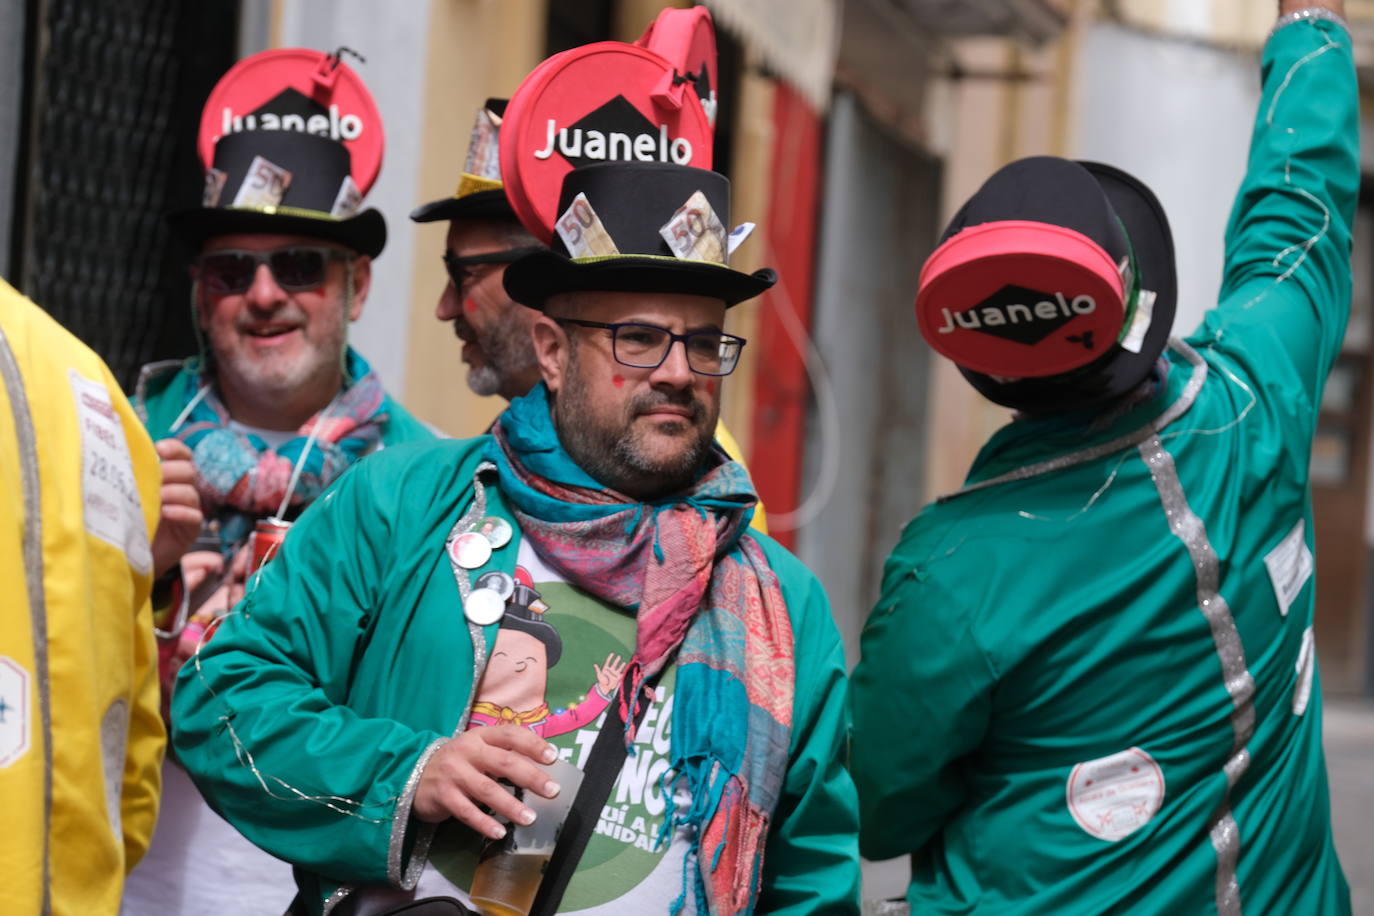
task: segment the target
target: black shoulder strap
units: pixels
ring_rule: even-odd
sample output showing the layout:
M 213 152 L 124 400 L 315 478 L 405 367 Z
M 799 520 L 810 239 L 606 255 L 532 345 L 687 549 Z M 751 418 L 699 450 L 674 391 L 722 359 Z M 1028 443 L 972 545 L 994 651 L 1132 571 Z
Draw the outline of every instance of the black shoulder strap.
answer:
M 624 725 L 618 695 L 611 702 L 601 729 L 593 745 L 583 772 L 582 783 L 561 831 L 543 877 L 529 916 L 552 916 L 556 914 L 568 884 L 586 848 L 604 805 L 627 756 Z M 636 720 L 641 722 L 649 704 L 642 703 Z M 648 687 L 656 687 L 656 676 L 647 681 Z

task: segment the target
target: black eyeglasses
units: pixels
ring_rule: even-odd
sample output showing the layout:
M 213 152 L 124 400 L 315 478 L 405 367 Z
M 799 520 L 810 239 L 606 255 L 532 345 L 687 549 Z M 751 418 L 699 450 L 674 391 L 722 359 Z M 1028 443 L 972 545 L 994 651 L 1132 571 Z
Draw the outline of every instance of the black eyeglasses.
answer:
M 740 337 L 709 329 L 677 334 L 658 326 L 636 323 L 606 323 L 558 317 L 559 324 L 609 330 L 612 337 L 612 354 L 619 364 L 633 368 L 656 368 L 664 362 L 673 344 L 682 340 L 690 369 L 697 374 L 712 376 L 728 376 L 736 367 L 742 350 L 747 341 Z
M 289 246 L 265 251 L 234 249 L 220 249 L 203 254 L 196 261 L 199 281 L 211 292 L 217 295 L 235 295 L 245 293 L 253 284 L 259 265 L 267 264 L 278 286 L 289 292 L 300 292 L 319 288 L 325 281 L 327 264 L 332 260 L 348 260 L 352 255 L 340 249 L 324 246 Z
M 528 254 L 543 250 L 541 246 L 524 246 L 467 256 L 457 256 L 450 250 L 445 250 L 443 257 L 446 270 L 455 287 L 461 291 L 464 286 L 475 278 L 475 273 L 468 268 L 475 266 L 511 263 Z

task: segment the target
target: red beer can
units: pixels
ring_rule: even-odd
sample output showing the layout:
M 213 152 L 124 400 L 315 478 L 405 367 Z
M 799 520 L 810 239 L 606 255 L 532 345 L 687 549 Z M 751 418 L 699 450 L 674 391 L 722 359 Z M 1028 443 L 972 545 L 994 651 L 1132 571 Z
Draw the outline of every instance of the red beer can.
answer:
M 258 520 L 251 538 L 251 562 L 249 574 L 256 572 L 278 551 L 292 523 L 275 517 Z

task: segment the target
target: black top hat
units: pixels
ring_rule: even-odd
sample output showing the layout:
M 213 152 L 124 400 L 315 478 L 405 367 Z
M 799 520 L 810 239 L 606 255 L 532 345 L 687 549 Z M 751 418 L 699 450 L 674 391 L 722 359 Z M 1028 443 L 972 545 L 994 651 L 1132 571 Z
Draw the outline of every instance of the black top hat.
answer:
M 1045 156 L 1017 160 L 995 173 L 953 218 L 941 241 L 947 241 L 964 229 L 1000 221 L 1025 221 L 1070 229 L 1090 239 L 1115 261 L 1132 265 L 1126 280 L 1137 295 L 1152 297 L 1152 310 L 1145 333 L 1127 349 L 1120 340 L 1108 341 L 1099 358 L 1064 373 L 1015 379 L 998 378 L 960 365 L 960 370 L 980 393 L 997 403 L 1032 413 L 1056 412 L 1100 405 L 1126 394 L 1147 378 L 1167 343 L 1177 305 L 1177 280 L 1172 235 L 1161 203 L 1145 184 L 1122 170 L 1107 165 Z
M 478 114 L 478 122 L 473 131 L 464 168 L 453 196 L 430 201 L 411 211 L 410 219 L 418 223 L 462 219 L 518 219 L 507 199 L 499 175 L 499 164 L 496 157 L 499 141 L 499 120 L 503 115 L 509 99 L 488 99 Z
M 713 171 L 663 162 L 615 161 L 576 168 L 563 177 L 558 213 L 568 214 L 578 196 L 583 194 L 589 206 L 579 212 L 595 221 L 588 235 L 612 244 L 610 251 L 595 249 L 571 257 L 561 233 L 554 238 L 553 249 L 530 254 L 507 267 L 504 280 L 506 291 L 516 302 L 541 309 L 549 296 L 562 292 L 605 291 L 684 293 L 721 299 L 729 306 L 763 293 L 777 281 L 771 268 L 749 274 L 727 267 L 728 242 L 722 227 L 729 226 L 729 180 Z M 715 227 L 714 239 L 686 254 L 673 252 L 664 232 L 698 191 L 710 207 L 704 222 Z
M 264 124 L 310 123 L 310 118 L 329 117 L 326 108 L 293 88 L 287 88 L 241 120 L 245 128 L 223 134 L 215 143 L 212 169 L 208 170 L 202 207 L 171 213 L 167 219 L 178 236 L 193 246 L 214 235 L 249 232 L 299 234 L 341 243 L 362 254 L 375 257 L 385 247 L 386 221 L 375 208 L 356 213 L 363 194 L 352 182 L 350 153 L 341 141 L 290 127 L 264 128 Z
M 550 669 L 555 666 L 561 657 L 562 641 L 557 629 L 543 618 L 543 610 L 536 610 L 533 605 L 544 607 L 539 591 L 518 582 L 506 604 L 506 610 L 501 620 L 501 627 L 527 633 L 542 642 L 546 646 L 547 665 Z

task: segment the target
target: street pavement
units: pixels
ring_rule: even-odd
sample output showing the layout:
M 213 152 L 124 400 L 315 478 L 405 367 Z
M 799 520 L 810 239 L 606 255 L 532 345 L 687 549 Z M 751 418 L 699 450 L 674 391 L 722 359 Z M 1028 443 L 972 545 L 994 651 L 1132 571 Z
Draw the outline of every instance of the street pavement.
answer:
M 1374 700 L 1330 697 L 1325 700 L 1323 727 L 1331 795 L 1336 847 L 1352 892 L 1353 911 L 1356 916 L 1374 916 Z

